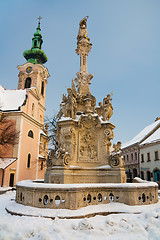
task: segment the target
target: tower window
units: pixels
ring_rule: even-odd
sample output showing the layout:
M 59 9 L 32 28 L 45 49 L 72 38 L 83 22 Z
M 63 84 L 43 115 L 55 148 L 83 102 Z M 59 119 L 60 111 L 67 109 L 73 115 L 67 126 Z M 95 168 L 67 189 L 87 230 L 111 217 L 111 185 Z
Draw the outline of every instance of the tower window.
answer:
M 34 138 L 33 131 L 31 129 L 28 133 L 28 135 L 29 137 Z
M 29 152 L 27 162 L 27 168 L 30 168 L 31 155 Z
M 44 95 L 44 81 L 42 81 L 41 90 L 41 94 Z
M 25 88 L 30 88 L 31 86 L 31 78 L 29 77 L 27 78 L 26 79 L 25 84 Z
M 37 41 L 35 39 L 34 43 L 34 47 L 37 47 Z
M 43 162 L 41 162 L 41 170 L 43 170 Z

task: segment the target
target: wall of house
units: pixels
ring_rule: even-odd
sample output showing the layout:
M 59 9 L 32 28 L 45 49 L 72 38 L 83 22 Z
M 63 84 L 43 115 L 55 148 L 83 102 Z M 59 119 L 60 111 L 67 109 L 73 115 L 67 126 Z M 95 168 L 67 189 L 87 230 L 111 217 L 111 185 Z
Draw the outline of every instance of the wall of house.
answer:
M 2 175 L 3 177 L 3 187 L 6 187 L 10 185 L 10 178 L 11 174 L 14 174 L 14 181 L 13 186 L 17 185 L 16 184 L 16 171 L 17 163 L 16 161 L 14 162 L 5 169 L 4 168 L 4 174 L 2 169 L 0 169 L 0 186 L 2 186 Z
M 160 173 L 160 143 L 155 143 L 153 144 L 141 145 L 140 148 L 140 166 L 141 176 L 142 178 L 144 174 L 144 180 L 160 181 L 160 175 L 158 180 L 156 176 L 157 174 L 155 173 L 156 169 Z M 158 159 L 155 159 L 155 152 L 158 151 Z M 148 159 L 148 157 L 147 153 L 150 154 L 150 159 Z M 142 153 L 143 155 L 144 161 L 142 161 Z
M 18 173 L 18 177 L 17 181 L 19 181 L 25 179 L 36 179 L 37 164 L 38 160 L 39 140 L 39 129 L 37 126 L 27 119 L 23 117 L 23 126 L 21 134 L 21 148 L 19 157 L 18 162 L 19 169 Z M 28 136 L 30 130 L 33 134 L 33 137 Z M 29 155 L 30 153 L 30 164 L 28 163 Z
M 16 130 L 19 134 L 19 142 L 15 146 L 10 149 L 7 149 L 7 151 L 5 151 L 5 157 L 12 157 L 17 158 L 17 162 L 15 168 L 16 169 L 14 179 L 14 185 L 19 181 L 26 179 L 37 179 L 35 178 L 43 179 L 44 177 L 45 172 L 46 160 L 43 159 L 43 168 L 42 169 L 41 162 L 42 162 L 39 158 L 40 136 L 40 125 L 37 124 L 34 120 L 35 119 L 29 118 L 28 118 L 27 114 L 26 116 L 21 112 L 9 112 L 11 113 L 7 113 L 7 118 L 10 119 L 15 122 Z M 5 171 L 4 185 L 9 187 L 10 173 L 10 168 L 7 168 Z M 45 152 L 43 148 L 43 154 L 45 157 L 45 159 L 47 159 L 47 155 L 48 143 L 46 143 L 46 147 Z M 28 158 L 28 154 L 31 154 L 30 165 L 28 169 L 27 164 Z M 30 130 L 33 132 L 33 138 L 29 137 L 28 134 Z M 45 141 L 42 137 L 42 144 L 44 148 L 44 141 Z M 0 174 L 0 179 L 1 177 L 1 172 Z
M 128 181 L 130 181 L 135 177 L 139 176 L 140 172 L 139 171 L 139 159 L 138 161 L 139 154 L 138 154 L 139 152 L 138 147 L 134 146 L 136 147 L 129 147 L 125 149 L 122 149 L 122 152 L 125 163 L 125 168 L 127 176 Z

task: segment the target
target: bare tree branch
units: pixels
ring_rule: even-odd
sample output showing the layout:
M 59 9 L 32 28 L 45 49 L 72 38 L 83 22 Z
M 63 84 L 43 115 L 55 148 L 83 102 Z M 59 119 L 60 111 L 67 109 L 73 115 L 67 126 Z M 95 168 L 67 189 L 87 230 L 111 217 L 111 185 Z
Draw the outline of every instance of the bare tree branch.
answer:
M 46 117 L 45 122 L 45 124 L 48 124 L 48 128 L 49 140 L 50 150 L 53 149 L 56 151 L 57 149 L 57 144 L 58 144 L 56 140 L 56 130 L 57 118 L 58 117 L 54 116 L 51 118 Z
M 20 132 L 17 132 L 15 128 L 15 124 L 16 124 L 14 120 L 10 120 L 5 116 L 1 115 L 0 122 L 0 158 L 7 150 L 7 149 L 14 145 L 18 143 L 19 133 Z

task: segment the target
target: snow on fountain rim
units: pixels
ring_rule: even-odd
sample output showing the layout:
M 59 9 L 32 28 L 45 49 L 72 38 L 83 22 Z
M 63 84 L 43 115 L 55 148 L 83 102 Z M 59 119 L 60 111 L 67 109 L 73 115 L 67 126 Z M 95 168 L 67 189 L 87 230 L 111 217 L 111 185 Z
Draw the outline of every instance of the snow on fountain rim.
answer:
M 62 184 L 46 183 L 38 182 L 38 180 L 33 181 L 31 180 L 25 180 L 18 182 L 16 186 L 19 187 L 36 188 L 40 188 L 40 189 L 44 188 L 51 189 L 70 189 L 91 188 L 135 188 L 154 187 L 158 187 L 158 184 L 154 182 L 150 182 L 144 181 L 138 178 L 136 178 L 140 181 L 137 183 L 86 183 Z

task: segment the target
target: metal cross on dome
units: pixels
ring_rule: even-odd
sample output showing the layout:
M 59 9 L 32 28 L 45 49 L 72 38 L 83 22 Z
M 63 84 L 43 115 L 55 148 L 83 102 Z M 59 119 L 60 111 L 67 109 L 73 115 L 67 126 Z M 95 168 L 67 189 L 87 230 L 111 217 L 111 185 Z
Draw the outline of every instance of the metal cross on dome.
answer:
M 40 24 L 40 20 L 43 18 L 40 16 L 38 17 L 39 21 Z

